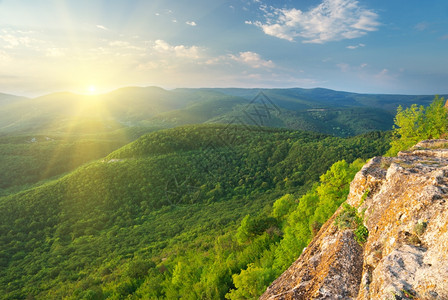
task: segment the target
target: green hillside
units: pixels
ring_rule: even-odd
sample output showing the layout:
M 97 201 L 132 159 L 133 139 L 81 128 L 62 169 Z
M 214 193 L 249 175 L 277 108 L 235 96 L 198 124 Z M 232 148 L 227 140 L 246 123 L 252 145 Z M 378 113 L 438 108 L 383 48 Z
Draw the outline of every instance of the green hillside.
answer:
M 6 299 L 75 299 L 175 298 L 185 294 L 187 289 L 203 298 L 221 298 L 235 286 L 232 277 L 260 257 L 264 251 L 281 240 L 282 233 L 279 219 L 267 217 L 274 201 L 287 193 L 304 194 L 334 162 L 344 159 L 350 162 L 360 157 L 365 159 L 386 152 L 389 142 L 386 134 L 375 132 L 351 138 L 339 138 L 315 133 L 251 126 L 207 125 L 193 125 L 158 131 L 145 135 L 104 158 L 82 166 L 65 176 L 31 189 L 0 198 L 0 294 Z M 247 214 L 260 217 L 255 233 L 271 232 L 249 243 L 239 244 L 234 237 L 242 219 Z M 229 263 L 222 265 L 212 264 L 223 259 Z M 198 267 L 186 269 L 185 264 Z
M 317 132 L 344 137 L 357 135 L 376 130 L 384 131 L 391 130 L 393 123 L 393 114 L 378 108 L 355 107 L 349 108 L 322 108 L 302 110 L 300 111 L 286 110 L 282 109 L 280 113 L 274 114 L 263 122 L 264 126 L 284 128 Z M 257 122 L 247 116 L 248 109 L 243 106 L 238 106 L 233 111 L 215 118 L 208 120 L 208 123 L 232 123 L 236 121 L 236 124 L 243 124 L 258 125 Z
M 75 134 L 49 133 L 45 135 L 39 134 L 25 134 L 15 135 L 11 134 L 0 136 L 0 196 L 16 192 L 40 184 L 46 180 L 73 170 L 83 164 L 105 156 L 124 145 L 136 139 L 145 133 L 160 129 L 156 127 L 126 127 L 94 134 L 82 129 L 85 134 Z M 81 124 L 77 124 L 79 129 Z

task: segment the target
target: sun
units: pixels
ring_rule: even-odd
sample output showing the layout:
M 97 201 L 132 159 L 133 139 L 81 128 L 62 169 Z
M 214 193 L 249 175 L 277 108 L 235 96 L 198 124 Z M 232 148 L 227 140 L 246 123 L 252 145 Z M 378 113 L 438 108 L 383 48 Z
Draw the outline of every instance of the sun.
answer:
M 93 85 L 89 85 L 88 90 L 89 94 L 95 94 L 97 90 L 95 86 Z

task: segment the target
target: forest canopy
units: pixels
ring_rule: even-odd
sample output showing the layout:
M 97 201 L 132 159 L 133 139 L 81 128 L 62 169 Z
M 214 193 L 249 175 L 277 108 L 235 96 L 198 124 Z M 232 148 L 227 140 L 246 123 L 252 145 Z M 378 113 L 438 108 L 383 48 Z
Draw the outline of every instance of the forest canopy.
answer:
M 315 232 L 337 206 L 348 190 L 348 184 L 361 163 L 356 158 L 366 159 L 384 153 L 388 148 L 389 138 L 387 133 L 375 132 L 349 138 L 341 138 L 315 133 L 258 127 L 214 125 L 193 125 L 149 133 L 104 158 L 84 165 L 62 177 L 32 188 L 0 198 L 0 293 L 6 299 L 75 299 L 176 298 L 183 297 L 212 299 L 228 297 L 232 299 L 257 295 L 297 256 Z

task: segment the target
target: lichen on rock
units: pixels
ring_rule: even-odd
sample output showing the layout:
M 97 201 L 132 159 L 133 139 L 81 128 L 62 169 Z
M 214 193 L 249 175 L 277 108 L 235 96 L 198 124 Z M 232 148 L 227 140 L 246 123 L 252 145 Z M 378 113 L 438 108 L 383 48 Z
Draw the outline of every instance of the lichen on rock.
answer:
M 365 244 L 361 247 L 355 240 L 353 229 L 339 230 L 333 221 L 341 211 L 341 207 L 335 214 L 321 229 L 310 244 L 293 265 L 271 284 L 260 299 L 448 299 L 448 140 L 433 140 L 420 142 L 408 151 L 399 153 L 397 157 L 374 157 L 357 174 L 351 184 L 346 203 L 357 208 L 359 212 L 364 211 L 364 224 L 370 233 Z

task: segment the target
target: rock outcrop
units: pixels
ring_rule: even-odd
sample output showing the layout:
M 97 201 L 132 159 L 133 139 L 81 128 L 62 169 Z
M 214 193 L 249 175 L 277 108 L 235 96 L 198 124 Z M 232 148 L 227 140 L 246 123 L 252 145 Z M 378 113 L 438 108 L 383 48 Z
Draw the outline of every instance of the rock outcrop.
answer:
M 340 230 L 335 224 L 335 219 L 341 213 L 342 207 L 326 223 L 294 264 L 270 285 L 260 299 L 448 299 L 448 140 L 433 140 L 420 142 L 409 151 L 400 152 L 397 157 L 374 157 L 357 174 L 351 184 L 349 195 L 346 202 L 364 214 L 364 224 L 369 232 L 367 240 L 362 246 L 356 241 L 353 229 Z

